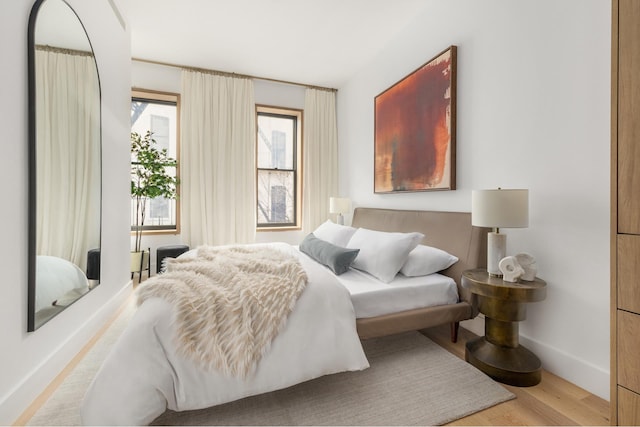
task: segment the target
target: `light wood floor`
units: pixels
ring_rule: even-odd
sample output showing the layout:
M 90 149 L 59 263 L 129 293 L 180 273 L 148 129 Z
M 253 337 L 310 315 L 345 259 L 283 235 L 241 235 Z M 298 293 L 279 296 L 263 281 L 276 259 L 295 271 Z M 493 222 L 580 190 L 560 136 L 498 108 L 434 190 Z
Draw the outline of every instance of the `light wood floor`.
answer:
M 453 422 L 448 425 L 520 425 L 539 426 L 562 425 L 609 425 L 609 402 L 584 390 L 565 380 L 543 370 L 541 383 L 532 387 L 516 387 L 505 385 L 517 398 Z M 464 359 L 464 348 L 466 341 L 477 336 L 465 329 L 460 328 L 458 343 L 450 343 L 449 325 L 441 326 L 421 331 L 427 336 L 453 354 Z
M 518 397 L 517 398 L 453 422 L 449 425 L 551 426 L 568 425 L 609 425 L 609 402 L 600 398 L 553 374 L 543 371 L 541 383 L 535 386 L 522 388 L 503 385 Z M 37 410 L 51 395 L 62 381 L 71 371 L 111 323 L 113 318 L 85 347 L 68 366 L 32 404 L 13 425 L 25 425 Z M 461 327 L 457 343 L 450 343 L 449 324 L 421 331 L 432 340 L 453 354 L 464 359 L 464 346 L 467 340 L 474 338 L 476 335 Z M 123 309 L 124 303 L 115 316 Z M 137 285 L 136 279 L 133 286 Z

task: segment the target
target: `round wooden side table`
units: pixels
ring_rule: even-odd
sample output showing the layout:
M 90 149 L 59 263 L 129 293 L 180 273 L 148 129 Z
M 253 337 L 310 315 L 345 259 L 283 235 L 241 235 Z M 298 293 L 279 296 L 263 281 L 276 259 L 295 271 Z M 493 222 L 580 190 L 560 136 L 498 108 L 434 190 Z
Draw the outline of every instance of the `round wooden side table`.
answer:
M 485 315 L 485 336 L 468 341 L 465 350 L 465 360 L 470 363 L 497 381 L 516 386 L 533 386 L 541 381 L 541 362 L 534 353 L 519 344 L 519 330 L 518 323 L 526 318 L 526 309 L 525 304 L 544 300 L 546 296 L 546 282 L 536 277 L 533 281 L 505 282 L 502 278 L 489 275 L 485 268 L 463 271 L 462 286 L 477 296 L 479 311 Z

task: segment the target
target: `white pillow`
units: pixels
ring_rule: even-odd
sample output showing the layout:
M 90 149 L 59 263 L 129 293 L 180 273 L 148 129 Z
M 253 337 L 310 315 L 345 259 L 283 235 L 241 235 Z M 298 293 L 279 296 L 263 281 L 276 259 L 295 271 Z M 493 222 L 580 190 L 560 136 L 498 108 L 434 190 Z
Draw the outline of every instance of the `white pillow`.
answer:
M 367 229 L 359 228 L 355 232 L 347 244 L 347 248 L 361 249 L 359 253 L 352 265 L 352 267 L 362 270 L 374 276 L 385 283 L 391 282 L 405 262 L 409 254 L 419 243 L 424 238 L 423 234 L 417 232 L 409 233 L 397 233 L 376 231 Z
M 432 274 L 443 270 L 449 267 L 458 261 L 457 257 L 437 248 L 424 245 L 419 245 L 410 252 L 406 261 L 399 271 L 406 276 L 422 276 Z
M 328 220 L 312 231 L 315 237 L 341 247 L 345 247 L 356 230 L 356 228 L 334 223 L 330 220 Z

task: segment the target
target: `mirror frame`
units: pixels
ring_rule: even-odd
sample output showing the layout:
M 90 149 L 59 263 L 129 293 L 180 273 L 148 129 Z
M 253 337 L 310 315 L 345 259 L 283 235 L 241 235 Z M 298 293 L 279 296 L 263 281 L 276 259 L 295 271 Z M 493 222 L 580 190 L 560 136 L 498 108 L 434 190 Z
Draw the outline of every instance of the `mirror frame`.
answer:
M 37 214 L 37 188 L 36 184 L 37 154 L 36 85 L 35 60 L 36 42 L 35 38 L 37 17 L 43 3 L 49 0 L 35 0 L 30 12 L 28 23 L 27 45 L 28 113 L 28 236 L 27 242 L 28 250 L 28 260 L 27 264 L 28 272 L 27 321 L 27 332 L 34 332 L 40 325 L 35 324 L 36 290 L 36 258 L 37 226 L 36 222 Z M 100 192 L 101 196 L 103 188 L 102 163 L 102 103 L 100 75 L 94 49 L 83 22 L 71 5 L 64 0 L 58 0 L 63 2 L 76 17 L 82 29 L 93 54 L 97 77 L 98 90 L 99 118 L 98 122 L 99 130 Z M 99 246 L 102 247 L 102 197 L 100 196 Z M 73 304 L 86 295 L 86 293 L 72 303 Z

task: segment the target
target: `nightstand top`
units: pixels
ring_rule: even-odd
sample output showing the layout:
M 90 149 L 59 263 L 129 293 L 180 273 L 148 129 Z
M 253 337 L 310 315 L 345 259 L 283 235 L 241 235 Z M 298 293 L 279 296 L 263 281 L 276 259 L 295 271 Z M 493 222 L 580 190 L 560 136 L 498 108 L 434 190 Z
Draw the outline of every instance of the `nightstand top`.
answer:
M 464 270 L 462 278 L 462 286 L 475 294 L 488 297 L 514 301 L 517 302 L 533 302 L 545 300 L 546 295 L 546 282 L 537 277 L 532 281 L 528 281 L 508 282 L 499 277 L 490 276 L 485 269 Z

